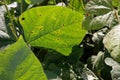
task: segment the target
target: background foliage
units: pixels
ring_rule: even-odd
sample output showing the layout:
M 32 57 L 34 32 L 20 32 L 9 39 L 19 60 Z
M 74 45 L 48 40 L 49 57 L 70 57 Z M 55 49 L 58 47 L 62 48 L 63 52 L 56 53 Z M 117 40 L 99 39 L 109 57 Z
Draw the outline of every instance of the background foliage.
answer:
M 1 0 L 0 3 L 0 80 L 28 80 L 26 79 L 33 80 L 118 80 L 120 76 L 120 41 L 120 21 L 119 17 L 120 9 L 120 5 L 119 0 Z

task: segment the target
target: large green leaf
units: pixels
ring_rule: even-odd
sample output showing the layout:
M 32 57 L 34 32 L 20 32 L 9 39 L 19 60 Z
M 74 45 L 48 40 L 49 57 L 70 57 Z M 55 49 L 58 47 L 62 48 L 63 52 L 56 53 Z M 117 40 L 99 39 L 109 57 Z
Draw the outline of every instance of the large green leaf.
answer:
M 32 52 L 27 46 L 23 40 L 21 36 L 18 41 L 15 43 L 11 45 L 4 49 L 5 50 L 0 51 L 0 80 L 47 80 L 42 68 L 42 67 L 39 61 Z
M 74 12 L 76 11 L 64 7 L 54 6 L 42 6 L 44 7 L 39 7 L 33 8 L 23 13 L 20 17 L 20 22 L 23 27 L 25 35 L 25 40 L 26 38 L 27 43 L 29 43 L 33 46 L 45 47 L 48 48 L 53 49 L 65 55 L 69 55 L 72 51 L 72 47 L 79 44 L 82 40 L 84 36 L 86 31 L 83 30 L 81 26 L 81 24 L 83 17 L 84 16 L 77 12 Z
M 97 30 L 104 27 L 105 26 L 110 26 L 112 22 L 114 19 L 113 11 L 112 11 L 108 13 L 103 15 L 98 16 L 93 18 L 94 17 L 89 16 L 85 18 L 82 24 L 83 28 L 87 30 Z
M 106 48 L 114 60 L 118 61 L 119 63 L 120 61 L 120 25 L 116 25 L 118 26 L 114 26 L 112 30 L 108 33 L 106 33 L 108 34 L 104 37 L 103 42 Z
M 113 9 L 112 5 L 112 1 L 110 0 L 91 0 L 87 3 L 86 7 L 86 11 L 89 13 L 96 15 L 102 15 L 106 13 L 107 13 Z

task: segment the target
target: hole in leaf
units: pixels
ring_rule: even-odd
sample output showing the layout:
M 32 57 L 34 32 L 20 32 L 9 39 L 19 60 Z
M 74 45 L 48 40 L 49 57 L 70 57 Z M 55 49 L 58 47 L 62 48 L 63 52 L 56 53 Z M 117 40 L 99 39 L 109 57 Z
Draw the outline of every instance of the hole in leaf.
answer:
M 40 25 L 39 30 L 39 31 L 43 30 L 43 26 Z
M 24 16 L 22 19 L 23 20 L 25 20 Z

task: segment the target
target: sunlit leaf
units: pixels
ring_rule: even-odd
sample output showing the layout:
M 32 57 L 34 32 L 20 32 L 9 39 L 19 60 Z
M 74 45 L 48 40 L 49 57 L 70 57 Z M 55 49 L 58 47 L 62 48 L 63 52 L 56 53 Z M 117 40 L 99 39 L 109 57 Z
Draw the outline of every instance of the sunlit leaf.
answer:
M 27 43 L 29 43 L 33 46 L 36 46 L 48 48 L 56 50 L 56 51 L 65 55 L 69 55 L 72 51 L 73 46 L 78 45 L 82 40 L 86 32 L 86 31 L 82 29 L 81 25 L 83 17 L 84 16 L 77 12 L 74 12 L 76 11 L 64 7 L 54 6 L 42 6 L 44 7 L 39 7 L 33 8 L 23 13 L 20 17 L 20 22 L 23 27 L 25 35 L 25 40 L 26 38 Z

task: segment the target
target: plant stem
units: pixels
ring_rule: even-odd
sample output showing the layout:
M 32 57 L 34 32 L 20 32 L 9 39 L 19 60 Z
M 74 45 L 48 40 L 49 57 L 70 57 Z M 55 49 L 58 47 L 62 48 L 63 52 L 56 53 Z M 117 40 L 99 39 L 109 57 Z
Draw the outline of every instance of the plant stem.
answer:
M 118 13 L 118 11 L 116 10 L 114 10 L 115 14 L 114 12 L 116 19 L 117 17 L 117 19 L 120 25 L 120 19 Z
M 17 37 L 16 31 L 13 20 L 11 16 L 11 14 L 9 10 L 8 9 L 6 2 L 6 0 L 3 0 L 3 4 L 5 7 L 7 12 L 10 19 L 11 26 L 10 24 L 9 26 L 15 38 L 15 40 L 18 40 L 18 35 Z
M 81 6 L 84 11 L 85 9 L 85 8 L 83 4 L 83 2 L 84 1 L 80 0 Z

